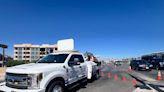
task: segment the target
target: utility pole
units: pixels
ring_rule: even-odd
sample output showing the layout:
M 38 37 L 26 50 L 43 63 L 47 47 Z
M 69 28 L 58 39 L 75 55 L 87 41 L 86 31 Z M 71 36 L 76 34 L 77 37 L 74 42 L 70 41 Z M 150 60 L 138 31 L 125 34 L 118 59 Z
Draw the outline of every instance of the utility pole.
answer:
M 3 44 L 0 44 L 0 46 L 3 50 L 2 61 L 2 67 L 4 67 L 5 55 L 5 49 L 9 47 L 8 46 Z

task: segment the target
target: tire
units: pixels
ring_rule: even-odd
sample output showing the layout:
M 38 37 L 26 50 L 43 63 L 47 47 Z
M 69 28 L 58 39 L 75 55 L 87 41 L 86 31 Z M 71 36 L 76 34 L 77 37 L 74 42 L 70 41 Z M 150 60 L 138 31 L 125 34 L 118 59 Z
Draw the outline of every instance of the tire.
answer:
M 159 70 L 160 69 L 159 65 L 156 65 L 156 70 Z
M 65 89 L 64 84 L 62 81 L 53 81 L 55 82 L 51 83 L 47 90 L 47 92 L 64 92 Z
M 99 72 L 98 70 L 94 76 L 94 80 L 97 80 L 99 77 Z

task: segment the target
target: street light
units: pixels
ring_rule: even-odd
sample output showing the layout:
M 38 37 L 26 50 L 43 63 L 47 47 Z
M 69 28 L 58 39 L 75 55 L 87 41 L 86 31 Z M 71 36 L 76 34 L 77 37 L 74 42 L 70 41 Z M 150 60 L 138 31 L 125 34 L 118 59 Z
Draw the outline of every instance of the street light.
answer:
M 3 50 L 2 63 L 2 68 L 4 66 L 5 54 L 5 49 L 9 47 L 8 46 L 3 44 L 0 44 L 0 46 Z

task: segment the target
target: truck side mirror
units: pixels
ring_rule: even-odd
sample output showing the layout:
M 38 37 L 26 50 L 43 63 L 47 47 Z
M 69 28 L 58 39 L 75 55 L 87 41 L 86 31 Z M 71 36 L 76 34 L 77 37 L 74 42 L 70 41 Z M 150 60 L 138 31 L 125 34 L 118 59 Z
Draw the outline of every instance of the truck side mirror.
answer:
M 79 58 L 74 58 L 75 65 L 80 65 L 80 61 Z

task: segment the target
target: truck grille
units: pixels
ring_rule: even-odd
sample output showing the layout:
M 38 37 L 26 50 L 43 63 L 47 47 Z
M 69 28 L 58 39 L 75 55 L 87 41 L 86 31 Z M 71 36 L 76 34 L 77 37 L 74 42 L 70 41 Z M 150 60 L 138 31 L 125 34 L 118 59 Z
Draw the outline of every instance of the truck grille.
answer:
M 13 88 L 22 89 L 27 89 L 30 82 L 29 83 L 30 78 L 30 76 L 29 78 L 27 74 L 18 74 L 10 73 L 6 73 L 6 86 Z

